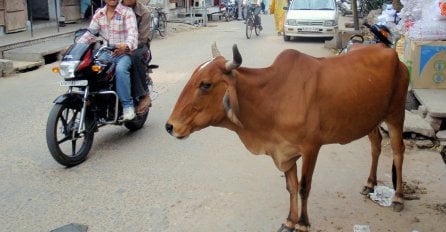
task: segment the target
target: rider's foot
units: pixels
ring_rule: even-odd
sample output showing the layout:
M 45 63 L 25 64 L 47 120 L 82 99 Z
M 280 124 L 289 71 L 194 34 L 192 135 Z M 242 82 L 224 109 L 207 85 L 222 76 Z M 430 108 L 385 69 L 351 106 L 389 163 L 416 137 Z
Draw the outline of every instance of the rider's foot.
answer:
M 262 29 L 263 31 L 263 29 L 262 25 L 259 25 L 260 32 Z
M 136 115 L 135 114 L 135 110 L 133 106 L 129 106 L 131 107 L 127 107 L 123 109 L 123 119 L 124 121 L 128 121 L 134 119 Z
M 146 113 L 151 105 L 151 99 L 150 94 L 147 94 L 141 98 L 138 104 L 137 109 L 137 114 L 142 114 Z

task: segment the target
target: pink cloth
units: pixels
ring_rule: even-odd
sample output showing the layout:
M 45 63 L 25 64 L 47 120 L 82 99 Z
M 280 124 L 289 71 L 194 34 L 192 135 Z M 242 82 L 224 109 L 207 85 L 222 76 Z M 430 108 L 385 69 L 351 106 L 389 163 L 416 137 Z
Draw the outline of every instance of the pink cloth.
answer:
M 108 40 L 109 44 L 113 44 L 126 43 L 131 50 L 137 49 L 138 37 L 138 31 L 137 26 L 136 17 L 132 9 L 122 5 L 123 4 L 119 3 L 114 11 L 114 15 L 110 21 L 107 20 L 107 14 L 106 16 L 107 6 L 106 6 L 98 10 L 93 17 L 89 27 L 90 29 L 98 31 L 101 36 Z M 86 34 L 80 38 L 77 42 L 83 43 L 87 43 L 94 42 L 94 38 L 91 34 Z

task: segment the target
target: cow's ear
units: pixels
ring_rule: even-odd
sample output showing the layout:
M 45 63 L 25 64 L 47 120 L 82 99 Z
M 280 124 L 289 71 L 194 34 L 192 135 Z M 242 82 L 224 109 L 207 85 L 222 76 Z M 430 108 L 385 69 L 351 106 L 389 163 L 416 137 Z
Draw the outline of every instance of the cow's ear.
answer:
M 237 94 L 235 89 L 234 86 L 229 86 L 224 96 L 223 101 L 224 106 L 226 113 L 226 114 L 230 121 L 231 121 L 235 124 L 241 127 L 243 127 L 243 126 L 238 117 L 239 115 L 239 107 L 237 98 Z

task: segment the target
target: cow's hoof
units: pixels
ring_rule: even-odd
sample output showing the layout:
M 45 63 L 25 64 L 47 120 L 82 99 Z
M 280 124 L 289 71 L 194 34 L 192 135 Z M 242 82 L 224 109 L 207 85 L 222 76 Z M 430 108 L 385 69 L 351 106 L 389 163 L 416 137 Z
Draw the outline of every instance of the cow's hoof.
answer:
M 404 204 L 399 202 L 394 202 L 392 203 L 393 211 L 395 212 L 399 212 L 403 210 L 404 208 Z
M 361 192 L 362 195 L 368 195 L 369 193 L 373 193 L 374 191 L 374 189 L 367 186 L 364 186 L 363 190 Z
M 296 232 L 308 232 L 309 230 L 309 226 L 307 226 L 296 224 L 295 229 Z
M 278 231 L 276 232 L 293 232 L 295 231 L 294 228 L 290 227 L 289 228 L 286 224 L 282 224 Z

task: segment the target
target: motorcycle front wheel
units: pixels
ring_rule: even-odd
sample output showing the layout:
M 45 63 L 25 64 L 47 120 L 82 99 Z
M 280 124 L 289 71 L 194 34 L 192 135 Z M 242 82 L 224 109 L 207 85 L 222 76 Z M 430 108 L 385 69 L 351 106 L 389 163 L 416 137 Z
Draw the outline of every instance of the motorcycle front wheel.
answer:
M 81 112 L 80 107 L 75 107 L 75 106 L 61 103 L 63 104 L 55 104 L 50 112 L 47 123 L 46 134 L 47 146 L 52 156 L 58 163 L 67 167 L 75 166 L 83 162 L 86 158 L 92 146 L 94 137 L 94 131 L 92 128 L 93 123 L 94 125 L 93 117 L 85 116 L 84 128 L 81 133 L 78 133 L 78 129 L 80 125 Z

